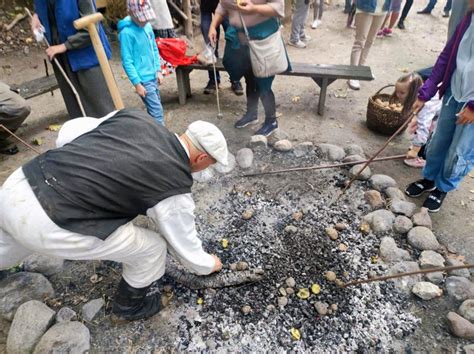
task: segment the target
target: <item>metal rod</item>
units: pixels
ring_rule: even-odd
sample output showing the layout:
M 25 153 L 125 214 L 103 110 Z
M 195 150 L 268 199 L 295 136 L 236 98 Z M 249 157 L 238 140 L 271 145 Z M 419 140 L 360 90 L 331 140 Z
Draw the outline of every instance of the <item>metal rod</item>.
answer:
M 54 57 L 52 61 L 54 62 L 60 71 L 66 82 L 67 82 L 76 98 L 78 104 L 82 114 L 85 118 L 86 114 L 83 106 L 79 95 L 77 91 L 72 83 L 61 65 L 56 57 Z M 31 20 L 33 17 L 29 9 L 25 7 L 25 9 Z M 46 44 L 49 49 L 50 45 L 46 37 L 44 35 L 43 40 Z
M 391 279 L 409 276 L 420 274 L 424 274 L 428 273 L 449 271 L 468 268 L 474 268 L 474 264 L 466 264 L 468 265 L 452 266 L 442 267 L 425 269 L 417 271 L 411 272 L 402 273 L 391 275 L 376 277 L 368 279 L 354 281 L 344 284 L 344 288 L 351 286 L 359 285 L 361 284 L 379 281 L 383 281 Z
M 397 135 L 403 131 L 410 122 L 412 118 L 415 114 L 415 112 L 411 112 L 404 123 L 397 129 L 395 133 L 393 133 L 380 149 L 368 160 L 367 160 L 363 166 L 358 172 L 350 181 L 345 187 L 334 201 L 335 202 L 337 202 L 345 193 L 351 186 L 353 183 L 360 175 L 371 162 L 382 152 Z M 332 202 L 329 204 L 331 205 L 334 203 Z
M 0 124 L 0 128 L 2 128 L 3 129 L 17 140 L 33 151 L 39 155 L 42 153 L 36 149 L 29 144 L 25 141 L 19 137 L 10 130 L 7 128 L 2 124 Z
M 249 177 L 265 175 L 285 173 L 290 172 L 312 170 L 318 170 L 348 166 L 358 165 L 359 164 L 363 164 L 369 160 L 360 160 L 362 161 L 357 161 L 341 163 L 328 165 L 318 165 L 306 167 L 301 167 L 293 168 L 278 170 L 256 173 L 244 174 L 243 177 Z M 401 155 L 397 155 L 378 158 L 374 159 L 372 162 L 395 160 L 399 159 L 406 158 L 405 154 Z

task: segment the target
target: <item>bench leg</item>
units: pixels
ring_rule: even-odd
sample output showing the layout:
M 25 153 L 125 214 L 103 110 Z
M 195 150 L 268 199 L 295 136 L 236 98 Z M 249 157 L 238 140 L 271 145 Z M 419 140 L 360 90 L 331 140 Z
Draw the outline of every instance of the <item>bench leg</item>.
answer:
M 191 92 L 190 77 L 190 71 L 186 71 L 185 75 L 184 76 L 184 81 L 186 93 L 187 98 L 192 96 Z
M 179 102 L 183 106 L 186 102 L 187 94 L 187 90 L 186 77 L 187 75 L 187 81 L 189 81 L 189 72 L 178 67 L 176 70 L 177 85 Z
M 327 90 L 328 84 L 329 86 L 328 80 L 327 78 L 323 78 L 321 84 L 320 94 L 318 106 L 318 114 L 322 116 L 324 115 Z

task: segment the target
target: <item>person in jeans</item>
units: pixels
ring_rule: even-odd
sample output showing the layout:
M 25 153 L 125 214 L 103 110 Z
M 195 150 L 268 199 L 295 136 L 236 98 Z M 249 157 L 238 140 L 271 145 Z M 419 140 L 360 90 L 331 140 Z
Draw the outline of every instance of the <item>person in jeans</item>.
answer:
M 474 164 L 474 86 L 471 81 L 474 76 L 474 53 L 472 49 L 474 45 L 474 0 L 469 0 L 471 10 L 466 15 L 458 26 L 454 34 L 447 44 L 438 58 L 430 76 L 419 91 L 418 98 L 413 107 L 414 112 L 419 111 L 437 92 L 443 99 L 443 104 L 438 121 L 436 130 L 426 151 L 426 164 L 423 170 L 423 179 L 411 183 L 406 189 L 406 194 L 411 197 L 417 197 L 426 192 L 431 192 L 423 204 L 431 213 L 439 211 L 447 193 L 456 189 L 462 180 L 471 170 Z
M 426 7 L 422 10 L 417 12 L 419 14 L 431 14 L 431 13 L 435 6 L 437 2 L 437 0 L 429 0 L 429 2 Z M 447 0 L 445 6 L 443 10 L 443 17 L 449 17 L 449 13 L 451 9 L 452 4 L 452 0 Z
M 305 23 L 308 15 L 309 9 L 309 0 L 296 0 L 295 9 L 292 21 L 290 38 L 288 42 L 289 45 L 299 48 L 306 48 L 307 42 L 312 38 L 305 34 Z
M 322 18 L 324 10 L 324 1 L 322 0 L 316 0 L 314 4 L 312 5 L 314 6 L 313 11 L 313 22 L 311 26 L 314 30 L 315 29 L 322 23 Z
M 201 18 L 201 32 L 205 41 L 206 45 L 210 45 L 210 41 L 208 36 L 209 30 L 212 20 L 213 15 L 217 7 L 219 0 L 201 0 L 200 6 Z M 210 94 L 216 91 L 216 84 L 213 70 L 208 71 L 209 80 L 204 90 L 204 94 Z M 236 81 L 231 81 L 231 88 L 234 93 L 239 96 L 243 95 L 243 89 L 239 79 Z M 217 39 L 215 45 L 215 49 L 214 53 L 217 59 L 219 57 L 218 48 L 220 33 L 220 27 L 217 30 Z M 224 18 L 222 24 L 225 33 L 228 27 L 229 23 L 228 18 Z M 219 71 L 216 71 L 217 85 L 220 85 L 220 75 Z
M 377 32 L 377 37 L 381 38 L 382 37 L 391 37 L 393 33 L 393 28 L 395 25 L 400 14 L 402 0 L 392 0 L 389 13 L 387 13 L 387 14 L 378 34 Z M 388 27 L 385 27 L 385 26 L 388 20 L 389 22 Z
M 240 13 L 247 27 L 251 38 L 264 39 L 278 31 L 281 23 L 278 19 L 284 17 L 284 0 L 240 0 L 238 5 L 232 0 L 221 0 L 216 10 L 216 14 L 210 27 L 209 38 L 213 44 L 217 41 L 217 30 L 224 18 L 229 17 L 229 27 L 226 33 L 226 43 L 223 63 L 232 80 L 239 80 L 245 76 L 246 86 L 247 109 L 243 117 L 234 124 L 235 128 L 243 128 L 249 125 L 258 123 L 258 103 L 261 99 L 265 112 L 265 120 L 263 126 L 254 134 L 268 136 L 278 128 L 275 97 L 271 87 L 275 76 L 260 78 L 255 77 L 251 66 L 248 42 L 242 28 Z
M 10 87 L 0 80 L 0 124 L 4 126 L 11 131 L 14 132 L 18 129 L 31 112 L 31 110 L 29 106 L 23 98 L 14 92 L 10 90 Z M 19 151 L 17 146 L 10 140 L 9 135 L 11 135 L 1 128 L 0 129 L 0 154 L 13 155 Z
M 163 111 L 160 94 L 158 86 L 161 82 L 162 78 L 159 55 L 152 27 L 149 21 L 155 18 L 155 14 L 148 0 L 128 0 L 127 5 L 129 16 L 118 22 L 119 38 L 121 50 L 122 65 L 129 79 L 134 86 L 137 93 L 143 101 L 149 114 L 159 123 L 164 125 Z
M 350 63 L 355 66 L 361 65 L 365 65 L 370 49 L 376 38 L 378 30 L 379 30 L 390 7 L 391 0 L 356 0 L 356 11 L 355 24 L 356 28 L 355 39 L 352 49 Z M 358 80 L 349 80 L 348 84 L 351 89 L 356 90 L 360 90 L 360 84 Z

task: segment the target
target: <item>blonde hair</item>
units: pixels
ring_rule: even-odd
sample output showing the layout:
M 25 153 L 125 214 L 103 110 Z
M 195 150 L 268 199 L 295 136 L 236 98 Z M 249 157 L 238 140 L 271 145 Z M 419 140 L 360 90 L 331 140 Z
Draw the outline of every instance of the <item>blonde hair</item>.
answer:
M 402 116 L 406 117 L 411 111 L 411 109 L 417 98 L 418 91 L 421 87 L 423 85 L 423 81 L 420 75 L 414 72 L 401 76 L 396 83 L 409 83 L 409 87 L 407 96 L 405 102 L 403 102 Z M 395 89 L 391 96 L 389 101 L 392 103 L 397 100 L 396 91 Z

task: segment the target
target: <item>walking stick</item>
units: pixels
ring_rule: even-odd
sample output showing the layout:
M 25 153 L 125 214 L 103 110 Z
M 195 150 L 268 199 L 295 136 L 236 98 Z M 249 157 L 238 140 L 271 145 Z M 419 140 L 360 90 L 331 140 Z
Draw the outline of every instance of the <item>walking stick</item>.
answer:
M 265 175 L 277 174 L 291 172 L 300 171 L 315 170 L 319 170 L 333 168 L 363 164 L 369 160 L 362 160 L 360 161 L 349 162 L 327 165 L 320 165 L 305 167 L 301 167 L 293 168 L 278 170 L 264 172 L 245 174 L 244 173 L 243 177 L 251 177 Z M 373 159 L 372 162 L 376 162 L 394 160 L 405 158 L 407 156 L 404 154 L 402 155 L 397 155 Z
M 355 176 L 353 177 L 334 201 L 329 204 L 330 205 L 331 205 L 339 200 L 351 186 L 353 183 L 360 175 L 365 169 L 379 154 L 385 150 L 385 149 L 393 139 L 407 127 L 415 113 L 416 112 L 412 112 L 408 117 L 405 122 L 401 125 L 393 135 L 389 137 L 389 138 L 381 148 L 368 160 L 365 163 Z
M 466 265 L 452 266 L 433 268 L 410 272 L 384 276 L 376 277 L 368 279 L 354 281 L 347 283 L 342 286 L 345 288 L 351 286 L 359 285 L 361 284 L 379 281 L 383 281 L 391 279 L 409 276 L 420 274 L 424 274 L 428 273 L 437 272 L 449 271 L 468 268 L 474 268 L 474 264 L 468 264 Z
M 83 106 L 79 95 L 77 91 L 65 72 L 63 68 L 56 57 L 54 57 L 53 60 L 54 64 L 57 66 L 61 73 L 63 77 L 72 90 L 81 111 L 81 113 L 85 118 L 86 114 Z M 49 49 L 50 45 L 46 37 L 44 35 L 43 40 Z M 29 9 L 25 7 L 25 9 L 31 20 L 33 17 Z
M 39 155 L 42 153 L 36 149 L 29 144 L 25 141 L 19 137 L 10 130 L 7 128 L 2 124 L 0 124 L 0 127 L 21 143 L 25 145 L 25 146 L 33 151 Z

